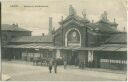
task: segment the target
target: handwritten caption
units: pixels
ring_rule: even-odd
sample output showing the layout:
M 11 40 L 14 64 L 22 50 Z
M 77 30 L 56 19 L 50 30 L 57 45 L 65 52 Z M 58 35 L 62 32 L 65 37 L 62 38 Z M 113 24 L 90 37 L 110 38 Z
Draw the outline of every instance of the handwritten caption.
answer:
M 23 5 L 21 6 L 17 5 L 13 4 L 15 5 L 10 5 L 10 7 L 47 7 L 49 6 L 39 5 Z

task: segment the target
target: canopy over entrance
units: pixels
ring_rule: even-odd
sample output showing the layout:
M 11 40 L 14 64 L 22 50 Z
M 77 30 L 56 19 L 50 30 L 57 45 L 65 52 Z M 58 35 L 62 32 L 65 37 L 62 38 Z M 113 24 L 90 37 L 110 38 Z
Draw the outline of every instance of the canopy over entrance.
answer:
M 8 48 L 26 48 L 39 49 L 55 49 L 68 50 L 87 50 L 100 51 L 127 51 L 127 49 L 126 45 L 114 46 L 107 46 L 93 47 L 70 47 L 72 46 L 68 47 L 61 47 L 55 46 L 48 44 L 38 44 L 32 43 L 34 44 L 30 44 L 16 45 L 7 45 L 3 47 Z

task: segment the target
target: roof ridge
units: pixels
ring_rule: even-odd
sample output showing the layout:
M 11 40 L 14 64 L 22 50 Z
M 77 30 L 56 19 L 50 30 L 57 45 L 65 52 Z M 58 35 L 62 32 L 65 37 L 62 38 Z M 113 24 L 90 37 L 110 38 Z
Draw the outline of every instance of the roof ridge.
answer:
M 1 24 L 1 28 L 2 30 L 15 31 L 30 31 L 31 33 L 31 31 L 24 28 L 18 26 L 14 26 L 9 24 Z
M 52 42 L 52 37 L 50 36 L 20 36 L 22 37 L 17 37 L 12 39 L 11 42 L 36 42 L 34 43 L 41 42 Z

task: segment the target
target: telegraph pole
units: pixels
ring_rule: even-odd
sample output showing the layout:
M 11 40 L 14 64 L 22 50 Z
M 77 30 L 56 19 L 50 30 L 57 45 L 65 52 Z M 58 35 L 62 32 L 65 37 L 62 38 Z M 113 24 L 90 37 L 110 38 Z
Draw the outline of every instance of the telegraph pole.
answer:
M 62 22 L 61 30 L 62 32 L 62 54 L 63 52 L 63 15 L 61 20 Z M 61 54 L 64 56 L 63 62 L 65 59 L 65 55 Z M 67 61 L 67 60 L 66 59 L 66 61 Z
M 55 48 L 55 30 L 52 31 L 53 37 L 53 44 Z
M 85 23 L 86 19 L 86 12 L 85 8 L 82 12 L 82 14 L 84 18 L 84 26 L 86 31 L 85 35 L 86 33 L 86 39 L 85 43 L 86 41 L 85 45 L 88 46 L 88 35 L 87 31 L 88 29 L 86 25 L 85 26 L 86 21 Z
M 62 24 L 61 28 L 62 32 L 62 48 L 63 46 L 63 15 L 62 18 Z
M 84 23 L 84 27 L 86 28 L 86 42 L 85 40 L 86 44 L 87 48 L 88 46 L 88 32 L 87 34 L 88 30 L 88 29 L 85 25 Z

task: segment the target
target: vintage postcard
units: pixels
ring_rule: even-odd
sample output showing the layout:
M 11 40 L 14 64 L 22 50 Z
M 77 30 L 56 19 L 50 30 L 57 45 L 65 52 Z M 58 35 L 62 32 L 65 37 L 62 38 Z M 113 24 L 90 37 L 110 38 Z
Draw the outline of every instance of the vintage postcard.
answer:
M 5 81 L 126 81 L 127 79 L 127 15 L 126 6 L 127 0 L 32 0 L 34 1 L 29 0 L 11 1 L 7 0 L 1 2 L 1 46 L 1 56 L 2 66 L 1 64 L 2 80 Z

